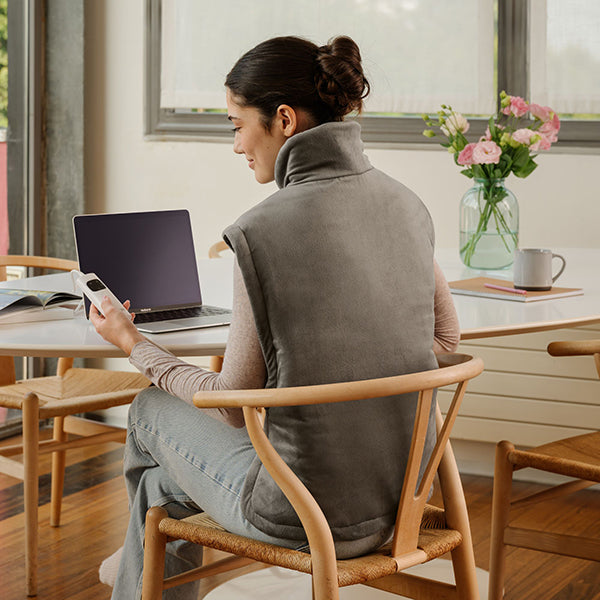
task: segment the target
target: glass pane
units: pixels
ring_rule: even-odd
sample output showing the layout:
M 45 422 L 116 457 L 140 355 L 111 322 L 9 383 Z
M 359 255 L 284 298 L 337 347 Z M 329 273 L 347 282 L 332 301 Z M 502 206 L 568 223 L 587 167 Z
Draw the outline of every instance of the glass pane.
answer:
M 532 80 L 531 92 L 533 101 L 550 106 L 563 116 L 574 116 L 587 119 L 600 119 L 600 2 L 596 0 L 545 0 L 545 16 L 542 4 L 532 15 Z M 545 23 L 538 22 L 545 17 Z
M 366 105 L 367 111 L 382 113 L 416 113 L 437 111 L 442 103 L 455 105 L 460 112 L 482 114 L 493 112 L 495 103 L 494 45 L 495 41 L 493 0 L 337 0 L 308 0 L 292 3 L 279 0 L 263 0 L 258 3 L 230 0 L 215 2 L 192 0 L 163 0 L 161 106 L 165 108 L 218 108 L 224 106 L 223 82 L 228 71 L 241 54 L 263 40 L 277 35 L 300 35 L 320 44 L 337 35 L 345 34 L 355 39 L 361 49 L 365 71 L 372 85 L 372 94 Z

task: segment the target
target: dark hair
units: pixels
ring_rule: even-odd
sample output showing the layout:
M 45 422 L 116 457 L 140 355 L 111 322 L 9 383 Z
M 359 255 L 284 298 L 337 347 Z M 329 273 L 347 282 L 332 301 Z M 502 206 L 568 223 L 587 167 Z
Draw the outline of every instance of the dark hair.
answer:
M 369 84 L 363 73 L 359 48 L 351 38 L 344 36 L 335 37 L 326 45 L 320 47 L 303 38 L 290 36 L 273 38 L 261 43 L 243 55 L 236 63 L 227 76 L 225 84 L 240 105 L 255 107 L 260 111 L 264 124 L 268 129 L 280 104 L 287 104 L 293 108 L 306 109 L 318 124 L 333 121 L 342 121 L 344 116 L 354 111 L 361 112 L 363 101 L 370 89 Z

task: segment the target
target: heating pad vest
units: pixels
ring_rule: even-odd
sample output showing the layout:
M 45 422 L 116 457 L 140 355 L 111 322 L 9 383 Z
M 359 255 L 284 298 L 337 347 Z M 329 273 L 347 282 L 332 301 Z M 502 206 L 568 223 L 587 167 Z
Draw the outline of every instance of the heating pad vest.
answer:
M 267 387 L 302 386 L 389 376 L 435 368 L 437 364 L 432 350 L 434 321 L 433 229 L 429 212 L 415 194 L 400 183 L 371 166 L 364 153 L 357 123 L 327 123 L 293 136 L 281 147 L 274 170 L 279 191 L 243 215 L 223 235 L 235 252 L 250 299 L 267 368 Z M 405 466 L 409 451 L 417 394 L 335 404 L 267 409 L 266 430 L 271 443 L 313 494 L 323 510 L 336 540 L 356 540 L 393 526 Z M 257 458 L 248 473 L 243 490 L 242 508 L 249 521 L 269 535 L 301 540 L 306 538 L 297 515 Z M 432 413 L 427 444 L 428 454 L 435 440 L 434 417 Z

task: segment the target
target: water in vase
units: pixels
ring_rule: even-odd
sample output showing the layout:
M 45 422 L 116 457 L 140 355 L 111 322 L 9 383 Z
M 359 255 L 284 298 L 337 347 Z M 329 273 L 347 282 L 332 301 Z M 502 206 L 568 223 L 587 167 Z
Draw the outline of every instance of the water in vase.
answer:
M 518 243 L 518 231 L 512 231 L 501 234 L 496 231 L 488 231 L 478 234 L 474 229 L 467 231 L 461 230 L 459 238 L 460 257 L 463 263 L 473 269 L 503 269 L 511 266 L 514 259 L 514 251 Z M 469 243 L 476 235 L 480 236 L 475 245 Z

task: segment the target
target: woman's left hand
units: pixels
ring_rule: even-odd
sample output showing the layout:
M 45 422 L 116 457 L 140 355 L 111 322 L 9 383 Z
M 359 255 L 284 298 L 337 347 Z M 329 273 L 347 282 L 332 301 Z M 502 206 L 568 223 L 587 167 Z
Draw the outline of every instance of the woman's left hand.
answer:
M 102 301 L 101 305 L 102 313 L 92 304 L 90 307 L 90 320 L 99 334 L 107 341 L 122 349 L 128 356 L 135 344 L 146 339 L 137 329 L 133 324 L 134 314 L 128 318 L 125 312 L 114 306 L 106 295 Z M 122 305 L 128 310 L 130 306 L 130 301 L 128 300 Z

